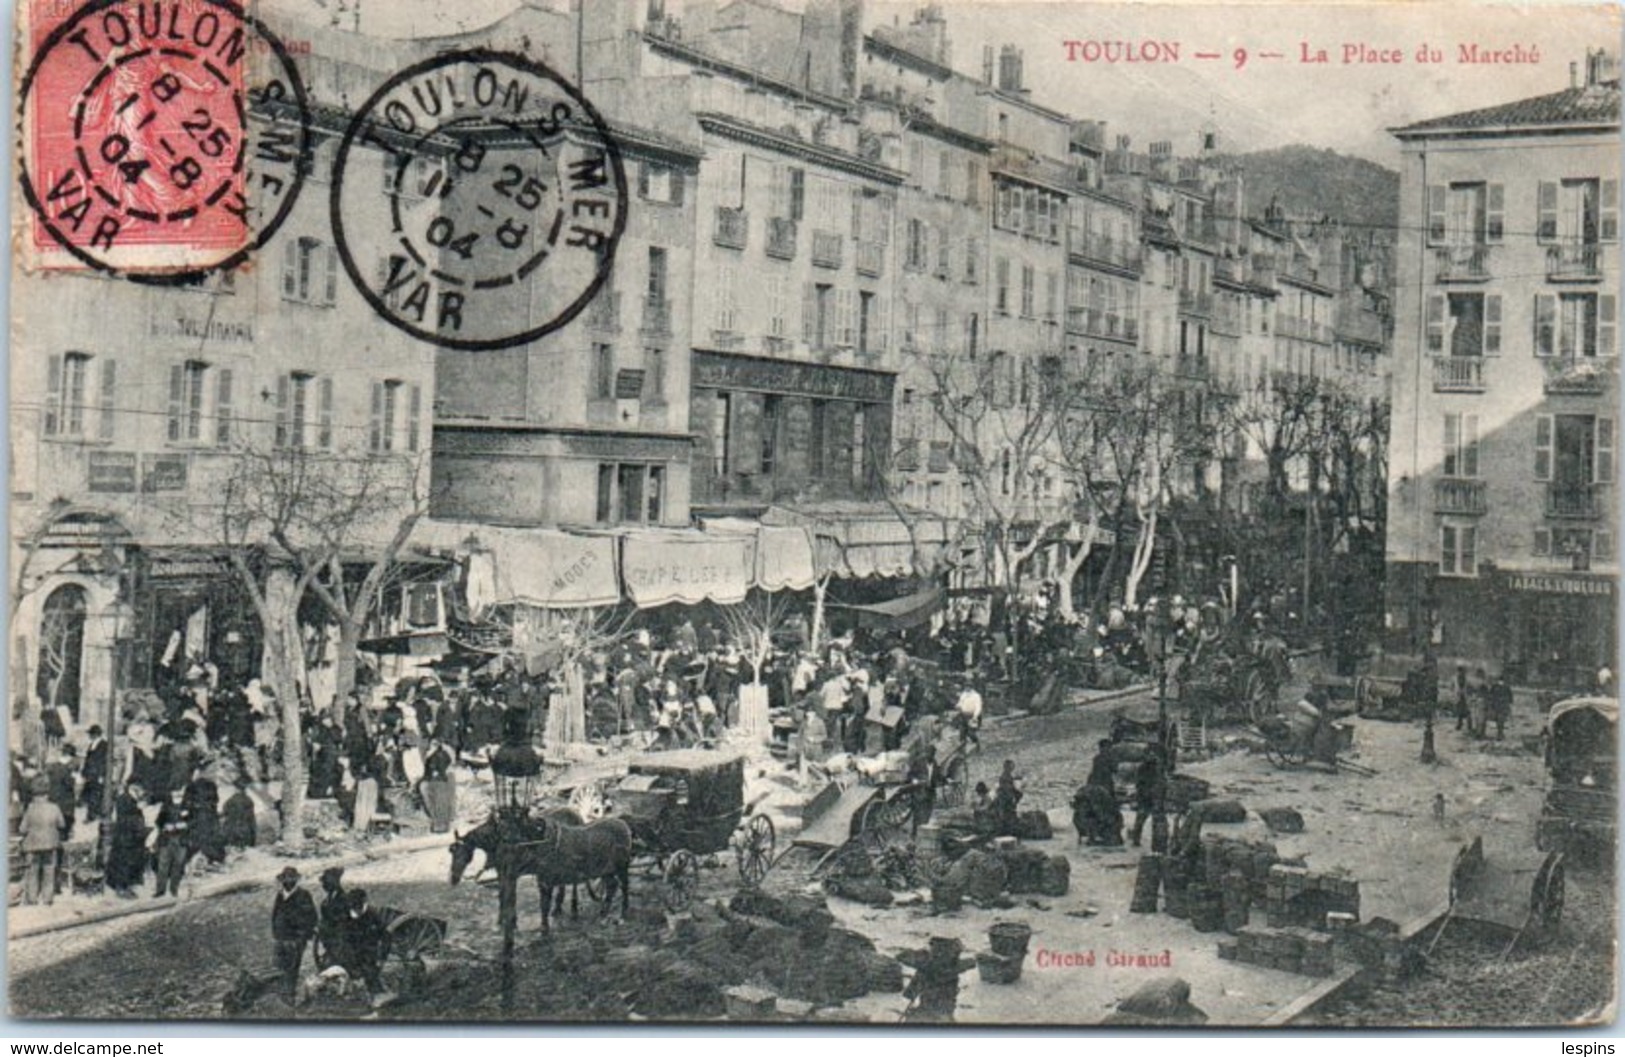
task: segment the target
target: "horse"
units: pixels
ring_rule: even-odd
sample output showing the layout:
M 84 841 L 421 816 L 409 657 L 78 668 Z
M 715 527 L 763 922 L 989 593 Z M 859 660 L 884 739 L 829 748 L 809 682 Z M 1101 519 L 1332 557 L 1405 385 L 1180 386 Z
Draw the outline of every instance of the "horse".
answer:
M 546 813 L 532 824 L 526 840 L 516 844 L 505 841 L 495 821 L 489 819 L 467 834 L 454 833 L 450 881 L 454 885 L 460 882 L 476 848 L 485 852 L 489 863 L 504 854 L 514 855 L 515 876 L 531 875 L 536 878 L 540 897 L 544 932 L 550 927 L 550 912 L 562 914 L 564 886 L 572 889 L 572 918 L 579 911 L 574 888 L 580 883 L 603 879 L 618 880 L 622 888 L 624 913 L 627 908 L 628 877 L 630 865 L 630 831 L 626 830 L 626 863 L 617 870 L 613 856 L 605 857 L 605 867 L 597 872 L 584 872 L 580 865 L 584 858 L 578 849 L 582 842 L 569 840 L 562 841 L 568 864 L 551 861 L 543 845 L 560 846 L 559 834 L 593 830 L 600 836 L 592 843 L 594 847 L 602 846 L 605 830 L 595 830 L 601 823 L 583 826 L 577 813 L 571 809 L 560 809 Z M 608 888 L 602 913 L 607 913 L 614 888 Z M 549 896 L 557 888 L 557 898 Z M 622 830 L 626 824 L 617 822 Z
M 545 875 L 551 884 L 576 884 L 601 879 L 611 882 L 606 888 L 600 915 L 608 913 L 617 884 L 620 890 L 623 916 L 629 911 L 630 868 L 634 853 L 634 841 L 631 827 L 621 818 L 607 817 L 583 826 L 570 826 L 557 819 L 544 816 L 539 822 L 538 840 L 522 845 L 522 850 L 534 858 L 539 879 Z M 544 906 L 543 929 L 548 929 L 548 917 Z

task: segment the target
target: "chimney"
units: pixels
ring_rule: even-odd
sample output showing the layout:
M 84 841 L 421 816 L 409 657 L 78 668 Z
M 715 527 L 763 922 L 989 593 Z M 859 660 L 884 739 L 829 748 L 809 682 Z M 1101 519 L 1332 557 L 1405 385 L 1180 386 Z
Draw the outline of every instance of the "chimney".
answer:
M 990 86 L 994 84 L 994 50 L 992 45 L 988 44 L 983 47 L 983 83 Z
M 1570 89 L 1579 88 L 1578 69 L 1578 63 L 1572 61 L 1569 65 Z

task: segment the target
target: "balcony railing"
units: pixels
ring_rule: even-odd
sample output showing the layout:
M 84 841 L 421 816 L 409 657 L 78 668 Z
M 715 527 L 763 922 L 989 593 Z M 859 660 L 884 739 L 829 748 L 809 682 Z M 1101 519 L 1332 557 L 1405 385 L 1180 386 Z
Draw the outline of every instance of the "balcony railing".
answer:
M 930 473 L 947 473 L 952 467 L 952 443 L 945 441 L 932 441 L 929 446 L 927 467 Z
M 1116 239 L 1105 235 L 1074 229 L 1071 250 L 1073 256 L 1131 269 L 1138 269 L 1141 265 L 1140 248 L 1137 243 Z
M 1474 356 L 1436 356 L 1433 361 L 1433 384 L 1435 392 L 1451 392 L 1474 393 L 1483 392 L 1485 388 L 1483 377 L 1483 358 Z
M 1439 247 L 1436 251 L 1436 278 L 1438 282 L 1481 282 L 1490 279 L 1490 247 L 1482 244 Z
M 836 233 L 821 231 L 814 231 L 812 245 L 812 262 L 815 266 L 834 269 L 839 269 L 842 264 L 842 236 Z
M 586 319 L 587 324 L 590 328 L 602 331 L 618 332 L 620 328 L 620 293 L 615 291 L 602 291 L 589 306 Z
M 1486 485 L 1483 480 L 1445 478 L 1435 481 L 1435 511 L 1440 514 L 1476 516 L 1487 512 Z
M 1612 359 L 1572 358 L 1547 359 L 1544 390 L 1547 395 L 1592 396 L 1606 395 L 1613 372 Z
M 1324 344 L 1332 344 L 1332 331 L 1328 325 L 1294 316 L 1278 314 L 1276 320 L 1276 333 L 1280 336 L 1313 341 Z
M 743 250 L 747 245 L 749 221 L 748 214 L 744 209 L 718 206 L 715 211 L 713 239 L 717 245 L 729 248 Z
M 1580 485 L 1567 484 L 1561 485 L 1553 484 L 1546 494 L 1546 517 L 1557 519 L 1594 520 L 1601 518 L 1605 507 L 1602 488 L 1596 484 Z
M 666 335 L 671 334 L 671 304 L 669 300 L 646 299 L 643 306 L 642 331 L 647 334 Z
M 1176 375 L 1189 380 L 1206 381 L 1210 374 L 1210 365 L 1207 359 L 1189 355 L 1183 355 L 1176 358 Z
M 906 472 L 917 471 L 920 467 L 920 442 L 916 439 L 900 439 L 894 461 L 895 469 Z
M 780 217 L 769 217 L 767 224 L 767 235 L 766 252 L 768 256 L 786 260 L 794 259 L 797 248 L 797 223 L 791 219 Z
M 1183 312 L 1206 315 L 1212 312 L 1213 302 L 1212 293 L 1194 290 L 1180 289 L 1179 294 L 1179 310 Z
M 1567 242 L 1547 247 L 1547 277 L 1553 281 L 1580 281 L 1597 280 L 1602 277 L 1601 246 L 1595 243 L 1583 242 Z
M 1125 341 L 1134 341 L 1137 337 L 1137 320 L 1097 308 L 1079 307 L 1067 309 L 1067 330 L 1072 333 Z
M 858 273 L 872 277 L 880 277 L 883 273 L 884 247 L 878 242 L 860 241 L 855 243 L 855 262 Z M 839 256 L 838 248 L 835 255 Z

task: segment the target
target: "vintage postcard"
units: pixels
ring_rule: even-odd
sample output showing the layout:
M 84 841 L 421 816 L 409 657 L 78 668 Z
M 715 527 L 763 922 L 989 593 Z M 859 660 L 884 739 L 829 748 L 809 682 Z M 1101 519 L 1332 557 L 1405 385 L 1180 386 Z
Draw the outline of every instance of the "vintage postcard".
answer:
M 1599 1025 L 1615 1018 L 1621 113 L 1618 9 L 1610 4 L 1305 4 L 807 0 L 17 0 L 11 295 L 7 979 L 10 1015 L 32 1021 L 707 1022 L 1290 1027 Z

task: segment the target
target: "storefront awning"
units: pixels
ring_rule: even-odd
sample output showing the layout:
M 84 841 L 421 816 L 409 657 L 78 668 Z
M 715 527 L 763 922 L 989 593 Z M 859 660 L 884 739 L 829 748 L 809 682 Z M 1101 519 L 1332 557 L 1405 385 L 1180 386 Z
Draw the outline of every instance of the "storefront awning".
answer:
M 842 578 L 895 577 L 932 574 L 941 563 L 949 533 L 946 521 L 927 513 L 874 502 L 830 501 L 793 507 L 773 506 L 763 517 L 763 525 L 802 527 L 813 536 L 816 568 Z
M 628 598 L 640 608 L 672 603 L 695 604 L 707 600 L 723 604 L 742 602 L 756 580 L 757 539 L 746 534 L 654 531 L 632 531 L 621 537 L 621 570 Z
M 943 607 L 946 596 L 941 586 L 932 586 L 919 592 L 878 603 L 855 605 L 831 606 L 856 614 L 859 627 L 873 630 L 886 631 L 907 629 L 925 623 Z
M 468 604 L 477 615 L 493 605 L 523 604 L 544 608 L 578 608 L 617 605 L 621 597 L 615 564 L 617 539 L 607 535 L 586 535 L 536 528 L 506 528 L 471 523 L 424 520 L 413 534 L 413 544 L 454 553 L 465 559 L 468 566 Z
M 785 590 L 803 590 L 812 587 L 816 579 L 812 538 L 805 528 L 798 526 L 773 526 L 742 518 L 719 518 L 704 520 L 703 527 L 707 534 L 739 534 L 755 539 L 756 555 L 755 586 L 770 592 Z

